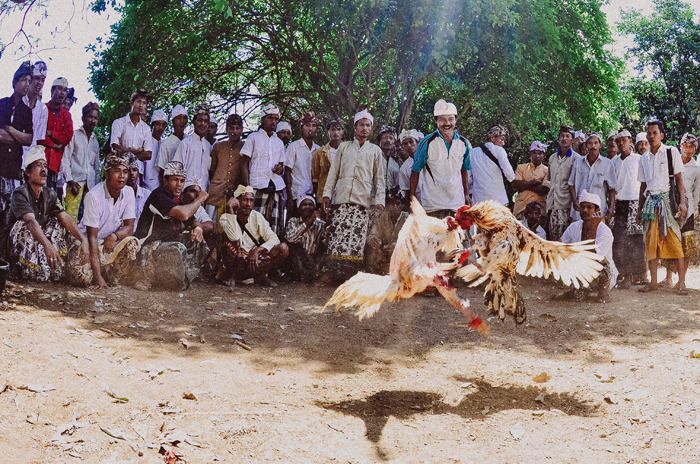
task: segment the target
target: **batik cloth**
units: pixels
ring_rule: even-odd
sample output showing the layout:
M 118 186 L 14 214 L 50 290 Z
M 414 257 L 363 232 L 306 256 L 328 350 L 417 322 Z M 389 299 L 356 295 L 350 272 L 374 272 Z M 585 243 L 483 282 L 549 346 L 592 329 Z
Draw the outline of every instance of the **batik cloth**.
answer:
M 158 289 L 169 290 L 186 290 L 199 274 L 210 251 L 205 241 L 197 242 L 190 239 L 188 234 L 182 234 L 181 241 L 173 241 L 169 242 L 155 241 L 143 246 L 138 254 L 135 278 L 149 283 Z
M 550 210 L 549 215 L 549 236 L 551 241 L 560 241 L 564 232 L 571 223 L 570 211 L 567 209 L 565 210 Z
M 101 274 L 104 280 L 110 285 L 117 285 L 122 280 L 128 279 L 132 275 L 134 262 L 140 249 L 139 241 L 134 236 L 130 236 L 123 239 L 117 243 L 112 253 L 106 253 L 103 249 L 103 240 L 98 241 L 101 265 Z M 76 286 L 87 287 L 93 283 L 93 274 L 91 263 L 81 264 L 79 242 L 75 241 L 68 252 L 67 261 L 66 277 L 69 283 Z
M 44 247 L 34 237 L 23 220 L 18 220 L 12 228 L 10 234 L 11 260 L 17 264 L 17 270 L 21 279 L 39 282 L 59 281 L 63 274 L 63 269 L 59 266 L 56 270 L 52 270 L 48 263 Z M 56 217 L 51 217 L 43 229 L 44 234 L 49 241 L 56 249 L 60 256 L 65 256 L 67 252 L 67 231 Z
M 255 191 L 254 210 L 262 214 L 270 225 L 274 233 L 279 236 L 283 231 L 283 217 L 285 204 L 283 200 L 282 191 L 276 191 L 272 192 L 268 189 L 256 189 Z
M 255 278 L 261 275 L 265 275 L 269 269 L 271 260 L 268 249 L 259 248 L 258 260 L 259 268 L 257 272 L 250 271 L 248 256 L 251 251 L 247 251 L 241 246 L 240 241 L 233 241 L 224 235 L 223 244 L 220 248 L 222 255 L 222 265 L 228 274 L 233 274 L 236 280 L 246 280 L 250 278 Z
M 79 223 L 82 218 L 84 210 L 84 201 L 85 195 L 88 190 L 87 185 L 82 185 L 77 195 L 73 195 L 69 187 L 66 191 L 65 202 L 65 211 L 75 220 Z
M 348 261 L 362 263 L 364 260 L 364 251 L 369 225 L 370 214 L 369 209 L 359 205 L 354 204 L 344 203 L 334 207 L 330 225 L 328 231 L 328 254 L 331 260 Z
M 0 231 L 4 231 L 9 226 L 10 222 L 11 200 L 12 194 L 19 182 L 14 179 L 0 176 Z
M 613 259 L 621 275 L 626 276 L 641 274 L 646 273 L 646 260 L 644 248 L 644 241 L 643 228 L 641 224 L 637 224 L 636 220 L 639 204 L 639 200 L 616 200 L 615 205 L 615 212 L 612 230 L 614 238 L 613 247 Z

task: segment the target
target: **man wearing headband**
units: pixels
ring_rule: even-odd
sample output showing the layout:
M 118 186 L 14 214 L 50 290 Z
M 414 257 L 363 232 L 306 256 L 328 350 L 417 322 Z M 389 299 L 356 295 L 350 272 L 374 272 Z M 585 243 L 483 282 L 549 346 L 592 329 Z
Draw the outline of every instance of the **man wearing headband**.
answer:
M 285 156 L 285 145 L 275 132 L 280 116 L 279 108 L 273 104 L 268 104 L 262 110 L 261 125 L 259 131 L 249 134 L 241 150 L 243 185 L 254 187 L 255 195 L 254 209 L 262 214 L 269 223 L 273 231 L 277 234 L 282 233 L 284 208 L 283 191 L 285 184 L 283 177 Z
M 317 199 L 322 200 L 324 190 L 329 170 L 338 148 L 344 136 L 344 121 L 340 118 L 334 118 L 327 121 L 325 127 L 330 141 L 324 146 L 315 152 L 312 164 L 312 181 Z
M 158 169 L 160 182 L 158 186 L 162 185 L 162 175 L 167 164 L 172 161 L 179 145 L 184 138 L 184 131 L 188 122 L 188 114 L 186 109 L 180 105 L 176 105 L 173 109 L 171 116 L 171 120 L 173 127 L 173 133 L 163 141 L 161 143 L 158 149 L 156 167 Z
M 12 191 L 20 184 L 24 147 L 29 147 L 33 139 L 33 130 L 32 111 L 22 100 L 28 93 L 32 77 L 33 70 L 28 61 L 21 64 L 19 68 L 15 73 L 12 82 L 14 91 L 12 96 L 0 99 L 0 161 L 0 212 L 0 230 L 4 230 L 8 224 Z
M 687 207 L 683 176 L 684 167 L 682 159 L 677 149 L 666 145 L 662 142 L 665 136 L 663 121 L 651 120 L 646 124 L 646 133 L 650 149 L 641 156 L 638 174 L 640 185 L 639 202 L 640 206 L 637 215 L 637 222 L 643 224 L 645 237 L 645 254 L 650 273 L 650 283 L 639 289 L 640 292 L 645 293 L 658 290 L 657 271 L 659 259 L 676 259 L 679 278 L 679 293 L 686 294 L 685 283 L 686 270 L 682 242 L 681 226 L 687 218 Z M 670 175 L 672 171 L 680 199 L 677 212 L 674 218 L 670 202 Z
M 180 198 L 186 183 L 187 173 L 180 161 L 172 161 L 166 167 L 162 186 L 153 191 L 147 200 L 135 234 L 143 245 L 137 261 L 137 271 L 138 279 L 134 286 L 141 290 L 149 290 L 152 285 L 162 289 L 177 290 L 185 290 L 199 274 L 202 266 L 209 253 L 209 249 L 205 241 L 203 228 L 196 221 L 195 215 L 208 197 L 207 192 L 198 188 L 194 200 L 188 204 L 182 204 Z
M 614 166 L 611 160 L 600 156 L 600 151 L 602 144 L 601 134 L 589 130 L 586 143 L 587 155 L 575 160 L 572 165 L 572 169 L 569 179 L 569 188 L 573 200 L 571 216 L 574 220 L 580 219 L 579 212 L 578 196 L 585 190 L 600 197 L 602 201 L 601 212 L 609 222 L 612 218 L 614 213 L 615 193 L 617 179 Z
M 43 146 L 34 146 L 28 151 L 24 161 L 24 168 L 25 183 L 13 191 L 9 224 L 2 232 L 2 256 L 6 257 L 16 275 L 24 279 L 40 282 L 59 281 L 63 274 L 64 263 L 62 258 L 67 252 L 67 232 L 80 242 L 78 253 L 83 262 L 87 263 L 89 256 L 87 239 L 79 229 L 77 223 L 62 209 L 56 193 L 45 186 L 48 172 L 45 154 Z
M 530 149 L 531 163 L 522 164 L 517 167 L 512 185 L 515 191 L 519 192 L 514 207 L 513 214 L 517 217 L 522 219 L 527 205 L 533 201 L 537 202 L 541 207 L 541 211 L 545 211 L 546 205 L 547 195 L 549 191 L 549 181 L 547 180 L 548 168 L 542 164 L 548 145 L 536 140 L 531 145 Z
M 558 133 L 559 148 L 556 153 L 550 156 L 548 166 L 547 181 L 549 181 L 550 190 L 547 196 L 548 225 L 549 239 L 557 242 L 571 222 L 570 210 L 572 203 L 571 193 L 569 189 L 568 182 L 571 172 L 573 163 L 580 155 L 571 147 L 574 139 L 574 130 L 572 126 L 562 125 Z
M 681 157 L 684 164 L 684 169 L 682 173 L 686 202 L 688 210 L 686 214 L 687 218 L 681 229 L 681 233 L 682 245 L 684 257 L 682 258 L 683 266 L 687 269 L 691 258 L 697 255 L 698 250 L 696 245 L 695 232 L 695 222 L 694 213 L 697 212 L 700 201 L 700 167 L 693 157 L 697 150 L 698 144 L 698 139 L 690 133 L 685 133 L 682 138 L 680 144 Z M 662 259 L 661 264 L 667 268 L 665 283 L 669 288 L 672 286 L 672 273 L 678 273 L 678 269 L 676 265 L 676 260 L 668 259 Z M 687 296 L 688 292 L 685 287 L 684 283 L 679 280 L 677 290 L 679 294 Z
M 306 283 L 316 282 L 320 275 L 326 243 L 326 222 L 320 219 L 320 213 L 316 208 L 316 203 L 312 195 L 305 195 L 296 200 L 299 216 L 290 218 L 287 223 L 285 235 L 285 240 L 289 249 L 289 258 L 286 262 L 287 268 L 292 281 L 298 281 Z
M 60 170 L 62 158 L 66 147 L 73 137 L 73 127 L 72 118 L 69 112 L 61 105 L 66 97 L 68 82 L 65 78 L 59 77 L 53 83 L 51 89 L 51 99 L 46 105 L 48 111 L 48 115 L 45 138 L 36 142 L 46 147 L 47 165 L 49 169 L 47 181 L 47 187 L 55 190 L 61 200 L 63 193 L 62 184 L 59 185 L 58 173 Z
M 214 118 L 215 119 L 210 119 L 207 129 L 206 133 L 205 138 L 210 144 L 213 147 L 217 141 L 216 137 L 218 130 L 218 124 L 219 126 L 218 120 Z
M 410 193 L 410 180 L 412 169 L 414 162 L 414 158 L 419 142 L 423 138 L 423 134 L 414 129 L 409 130 L 403 130 L 399 136 L 402 151 L 406 157 L 399 170 L 398 181 L 405 198 L 408 202 Z M 416 190 L 416 197 L 420 202 L 421 198 L 420 192 L 422 181 L 419 180 L 419 184 Z
M 395 128 L 391 126 L 381 126 L 378 135 L 378 144 L 382 152 L 384 158 L 385 176 L 385 187 L 387 190 L 398 184 L 398 177 L 400 166 L 396 159 L 399 159 L 396 150 L 397 133 Z
M 202 190 L 207 191 L 209 187 L 209 171 L 211 164 L 211 145 L 206 138 L 206 134 L 208 129 L 210 116 L 208 104 L 200 104 L 195 109 L 195 114 L 192 122 L 194 127 L 194 133 L 184 138 L 177 148 L 173 161 L 181 162 L 187 174 L 187 181 L 190 183 L 196 183 L 200 186 Z
M 510 202 L 505 186 L 505 182 L 513 182 L 515 175 L 508 159 L 508 155 L 503 146 L 508 138 L 508 129 L 502 126 L 494 126 L 487 132 L 487 142 L 483 145 L 472 149 L 469 154 L 471 167 L 470 174 L 470 189 L 474 203 L 491 199 L 507 206 Z
M 300 120 L 302 132 L 302 138 L 290 144 L 286 149 L 285 172 L 285 180 L 287 195 L 287 217 L 296 216 L 296 202 L 301 197 L 309 194 L 313 194 L 313 187 L 311 170 L 314 153 L 320 148 L 313 140 L 316 135 L 318 123 L 318 119 L 313 113 L 306 113 Z
M 641 132 L 637 134 L 635 144 L 635 149 L 638 154 L 642 155 L 648 151 L 649 151 L 649 143 L 647 139 L 647 135 L 646 132 Z
M 222 270 L 219 276 L 223 284 L 231 287 L 235 286 L 236 279 L 245 282 L 251 279 L 259 285 L 267 287 L 276 287 L 277 283 L 267 277 L 268 272 L 279 267 L 289 254 L 288 246 L 280 241 L 263 215 L 254 210 L 255 195 L 253 187 L 240 185 L 234 191 L 234 197 L 227 202 L 227 213 L 221 216 L 220 223 L 225 235 L 223 244 L 220 250 L 222 257 Z
M 368 272 L 383 275 L 388 274 L 390 261 L 397 241 L 399 233 L 409 215 L 404 209 L 406 200 L 400 186 L 395 186 L 387 191 L 386 204 L 386 208 L 378 218 L 374 221 L 368 234 L 367 242 L 366 259 Z
M 151 142 L 152 154 L 151 159 L 143 162 L 142 171 L 142 183 L 150 192 L 160 186 L 160 172 L 157 166 L 159 152 L 163 134 L 167 126 L 168 116 L 164 110 L 160 109 L 154 111 L 151 117 Z
M 61 164 L 61 175 L 67 183 L 66 196 L 66 212 L 79 222 L 82 218 L 85 194 L 97 184 L 100 170 L 99 147 L 94 131 L 99 117 L 99 108 L 96 103 L 92 102 L 84 106 L 82 110 L 82 120 L 83 124 L 74 134 L 64 153 Z
M 218 224 L 218 219 L 225 211 L 226 202 L 235 188 L 242 183 L 242 165 L 240 153 L 244 143 L 241 139 L 243 128 L 242 118 L 237 114 L 231 114 L 226 121 L 226 132 L 228 136 L 228 140 L 216 142 L 211 153 L 211 164 L 209 172 L 211 180 L 208 192 L 209 196 L 206 203 L 208 213 Z
M 597 254 L 601 255 L 605 258 L 603 262 L 604 267 L 597 278 L 591 284 L 589 288 L 597 290 L 597 302 L 606 303 L 610 302 L 609 291 L 616 283 L 618 272 L 612 255 L 613 238 L 612 231 L 603 221 L 602 206 L 601 198 L 597 195 L 583 190 L 578 198 L 579 210 L 581 219 L 571 224 L 564 233 L 561 242 L 566 243 L 576 243 L 589 240 L 595 240 Z M 564 295 L 571 296 L 577 301 L 582 301 L 585 297 L 585 289 L 572 290 Z
M 40 61 L 33 64 L 32 79 L 27 94 L 21 100 L 32 110 L 33 128 L 33 137 L 32 146 L 37 144 L 38 141 L 45 138 L 48 118 L 48 109 L 46 105 L 41 102 L 41 98 L 47 74 L 47 67 L 44 62 Z M 24 147 L 24 153 L 25 155 L 30 147 Z
M 345 280 L 358 271 L 364 263 L 365 246 L 371 215 L 376 215 L 384 209 L 385 185 L 384 159 L 380 148 L 368 141 L 371 135 L 374 118 L 368 111 L 364 110 L 354 115 L 355 140 L 341 143 L 331 166 L 323 194 L 323 212 L 326 218 L 330 211 L 331 199 L 333 199 L 333 213 L 330 222 L 327 253 L 328 257 L 323 276 L 316 285 L 329 285 L 336 281 Z
M 135 200 L 133 190 L 125 187 L 128 175 L 128 158 L 112 153 L 105 158 L 104 166 L 105 180 L 97 185 L 85 195 L 84 214 L 79 226 L 85 233 L 89 244 L 90 260 L 89 264 L 83 264 L 75 246 L 71 247 L 68 254 L 68 280 L 75 286 L 89 286 L 98 289 L 116 285 L 123 279 L 129 277 L 130 269 L 140 247 L 139 243 L 133 235 L 135 216 Z
M 135 155 L 139 161 L 147 161 L 151 159 L 153 154 L 151 130 L 147 123 L 142 119 L 142 115 L 145 116 L 147 112 L 147 107 L 151 97 L 147 91 L 143 90 L 137 90 L 132 95 L 130 100 L 131 110 L 126 116 L 115 120 L 112 124 L 110 141 L 112 149 L 123 156 L 130 152 Z
M 429 215 L 440 218 L 453 215 L 461 206 L 471 204 L 469 193 L 469 142 L 456 131 L 457 109 L 454 103 L 444 100 L 438 100 L 434 106 L 434 121 L 438 129 L 424 138 L 417 147 L 410 179 L 410 197 L 417 196 L 419 181 L 422 180 L 421 195 L 421 204 Z
M 290 123 L 285 121 L 280 121 L 277 125 L 275 131 L 277 135 L 283 143 L 286 148 L 292 137 L 292 129 Z
M 609 135 L 606 140 L 607 158 L 611 160 L 611 161 L 615 159 L 618 154 L 619 149 L 616 142 L 618 137 L 618 131 L 612 131 Z M 614 163 L 616 168 L 618 164 Z

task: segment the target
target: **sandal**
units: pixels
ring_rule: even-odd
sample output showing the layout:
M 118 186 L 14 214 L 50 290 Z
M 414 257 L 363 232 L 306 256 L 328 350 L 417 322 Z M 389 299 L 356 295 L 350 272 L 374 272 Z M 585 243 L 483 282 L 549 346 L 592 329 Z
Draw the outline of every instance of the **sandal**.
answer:
M 680 295 L 685 296 L 689 294 L 689 291 L 684 287 L 679 287 L 676 291 L 677 294 Z
M 653 292 L 659 290 L 659 285 L 657 285 L 647 284 L 637 290 L 641 293 L 646 293 Z

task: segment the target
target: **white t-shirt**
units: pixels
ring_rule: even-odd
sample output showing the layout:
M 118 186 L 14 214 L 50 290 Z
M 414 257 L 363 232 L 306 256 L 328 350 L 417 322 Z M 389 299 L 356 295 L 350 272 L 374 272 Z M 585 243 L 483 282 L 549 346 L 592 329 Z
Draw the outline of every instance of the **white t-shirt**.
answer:
M 111 126 L 110 144 L 118 143 L 125 147 L 140 148 L 146 151 L 151 151 L 153 157 L 153 152 L 151 144 L 152 138 L 150 127 L 142 119 L 134 126 L 128 113 L 126 116 L 115 120 Z
M 271 171 L 277 164 L 285 162 L 285 149 L 283 143 L 275 132 L 269 137 L 264 130 L 260 129 L 258 131 L 250 134 L 247 138 L 241 150 L 240 155 L 250 157 L 249 170 L 249 185 L 255 189 L 264 189 L 268 187 L 271 179 L 277 191 L 284 189 L 285 183 L 281 175 L 275 174 Z
M 504 205 L 509 203 L 503 180 L 502 171 L 508 181 L 512 182 L 515 178 L 515 174 L 509 162 L 507 153 L 503 147 L 498 146 L 488 141 L 485 145 L 498 162 L 497 166 L 482 150 L 480 146 L 472 149 L 469 154 L 471 167 L 470 178 L 470 190 L 474 204 L 485 200 L 493 199 Z
M 205 138 L 199 137 L 196 133 L 185 137 L 178 147 L 172 161 L 181 161 L 187 174 L 187 183 L 197 183 L 203 191 L 207 191 L 209 186 L 209 169 L 211 165 L 211 145 Z
M 285 166 L 291 170 L 292 187 L 291 185 L 292 197 L 295 200 L 312 192 L 313 188 L 311 173 L 311 167 L 315 151 L 320 148 L 317 144 L 313 143 L 311 150 L 303 139 L 299 139 L 288 146 L 286 150 L 286 157 Z
M 99 152 L 100 148 L 94 133 L 92 133 L 89 140 L 83 126 L 75 131 L 71 140 L 65 149 L 61 162 L 61 174 L 65 181 L 74 181 L 82 185 L 87 184 L 88 190 L 93 188 L 97 184 L 100 168 Z
M 173 134 L 172 134 L 164 140 L 161 140 L 160 145 L 158 151 L 158 155 L 156 165 L 161 171 L 164 171 L 167 164 L 172 161 L 179 146 L 182 141 L 180 138 Z
M 616 200 L 620 200 L 631 201 L 639 199 L 640 183 L 638 179 L 638 174 L 641 155 L 635 153 L 631 153 L 623 160 L 619 155 L 614 158 L 619 160 L 617 165 Z
M 605 224 L 601 222 L 598 226 L 595 239 L 596 249 L 596 253 L 605 257 L 609 264 L 612 275 L 610 281 L 610 288 L 614 287 L 619 273 L 614 262 L 612 248 L 614 239 L 611 229 Z M 564 243 L 574 243 L 581 242 L 583 221 L 579 220 L 571 224 L 565 231 L 560 240 Z
M 97 240 L 102 240 L 122 227 L 124 220 L 136 218 L 135 209 L 135 197 L 133 189 L 129 187 L 122 188 L 119 196 L 115 201 L 109 193 L 105 182 L 101 182 L 86 194 L 84 202 L 84 214 L 79 226 L 82 232 L 86 233 L 88 227 L 98 228 Z
M 145 204 L 147 200 L 151 193 L 149 189 L 139 186 L 137 191 L 135 195 L 135 213 L 136 219 L 134 225 L 134 232 L 138 224 L 139 219 L 141 215 Z M 133 188 L 127 186 L 124 188 L 131 188 L 133 192 Z
M 143 185 L 148 189 L 152 191 L 160 186 L 159 175 L 157 168 L 158 157 L 161 141 L 151 137 L 152 155 L 150 160 L 143 162 Z

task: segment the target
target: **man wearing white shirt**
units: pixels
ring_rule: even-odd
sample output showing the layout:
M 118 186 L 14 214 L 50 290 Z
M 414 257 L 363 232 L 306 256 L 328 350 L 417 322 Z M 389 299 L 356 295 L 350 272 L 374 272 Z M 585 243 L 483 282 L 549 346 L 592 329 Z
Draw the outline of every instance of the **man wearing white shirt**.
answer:
M 275 128 L 275 132 L 282 142 L 285 147 L 288 145 L 292 137 L 292 129 L 290 123 L 285 121 L 280 121 Z
M 142 174 L 140 171 L 143 165 L 133 155 L 128 157 L 129 163 L 128 169 L 127 186 L 128 187 L 133 189 L 135 198 L 135 215 L 134 230 L 135 232 L 146 202 L 152 191 L 149 189 L 139 185 L 139 181 Z
M 385 167 L 385 188 L 387 191 L 398 185 L 399 171 L 400 167 L 396 159 L 398 156 L 396 152 L 396 142 L 397 136 L 396 129 L 391 126 L 380 126 L 377 141 L 383 155 Z
M 160 186 L 160 178 L 157 166 L 158 158 L 162 135 L 166 128 L 168 118 L 166 112 L 159 109 L 154 112 L 151 118 L 152 138 L 151 142 L 152 152 L 151 159 L 143 162 L 142 171 L 143 176 L 142 183 L 147 189 L 152 191 Z
M 200 186 L 202 190 L 207 191 L 209 186 L 209 170 L 211 163 L 211 145 L 206 138 L 209 122 L 209 107 L 204 104 L 199 104 L 195 110 L 195 114 L 193 119 L 194 133 L 184 138 L 178 147 L 174 156 L 173 161 L 181 162 L 187 174 L 186 182 L 190 183 L 196 183 Z
M 42 61 L 38 61 L 33 65 L 32 74 L 32 79 L 27 94 L 21 99 L 32 111 L 33 135 L 32 146 L 36 145 L 37 141 L 45 139 L 48 119 L 48 109 L 46 105 L 41 102 L 41 98 L 44 85 L 47 74 L 47 65 Z M 23 148 L 25 156 L 31 146 L 24 146 Z
M 116 120 L 112 123 L 110 141 L 112 149 L 121 155 L 132 153 L 141 161 L 146 161 L 150 160 L 152 156 L 151 131 L 148 125 L 142 119 L 141 115 L 145 114 L 150 96 L 145 90 L 137 90 L 132 95 L 130 100 L 131 108 L 130 113 L 123 117 Z
M 160 143 L 157 155 L 156 167 L 159 172 L 159 187 L 162 183 L 163 173 L 166 167 L 173 159 L 179 145 L 184 138 L 184 131 L 188 122 L 188 114 L 186 109 L 180 105 L 176 105 L 173 109 L 171 117 L 171 121 L 173 126 L 173 133 Z
M 306 113 L 301 120 L 302 128 L 302 138 L 290 144 L 286 149 L 285 172 L 285 180 L 287 192 L 287 211 L 288 217 L 296 216 L 296 201 L 300 198 L 313 192 L 312 173 L 312 163 L 315 151 L 320 148 L 313 140 L 317 132 L 318 120 L 316 116 L 311 113 Z
M 569 181 L 569 189 L 573 200 L 571 216 L 574 220 L 581 219 L 578 212 L 579 208 L 577 199 L 583 190 L 598 195 L 602 202 L 601 211 L 608 221 L 612 219 L 614 210 L 616 179 L 615 169 L 611 160 L 600 156 L 600 151 L 602 144 L 602 135 L 593 131 L 588 131 L 585 145 L 587 154 L 573 161 Z
M 470 190 L 472 194 L 472 201 L 476 203 L 491 199 L 507 206 L 509 202 L 503 179 L 511 182 L 515 179 L 515 174 L 509 161 L 507 153 L 503 147 L 508 136 L 508 130 L 502 126 L 494 126 L 487 133 L 487 143 L 471 150 L 469 154 L 471 167 L 470 174 Z
M 255 194 L 254 210 L 260 212 L 269 223 L 273 231 L 278 234 L 282 231 L 284 206 L 283 197 L 283 191 L 285 184 L 282 175 L 284 171 L 285 153 L 285 148 L 282 141 L 275 132 L 279 120 L 280 110 L 273 104 L 268 104 L 262 110 L 261 126 L 258 131 L 250 134 L 247 138 L 241 151 L 242 161 L 242 175 L 244 185 L 253 187 Z
M 410 204 L 410 179 L 415 155 L 419 142 L 423 138 L 423 134 L 414 129 L 409 130 L 403 130 L 399 135 L 401 146 L 406 158 L 399 171 L 398 183 L 406 198 L 406 202 Z M 420 193 L 422 181 L 420 179 L 416 192 L 416 198 L 421 202 L 421 197 Z
M 66 212 L 79 222 L 83 215 L 84 198 L 87 192 L 97 184 L 100 169 L 99 148 L 94 132 L 99 116 L 99 108 L 97 103 L 91 102 L 82 108 L 82 120 L 83 124 L 78 130 L 74 131 L 71 141 L 66 148 L 61 163 L 61 174 L 67 183 L 66 196 Z

